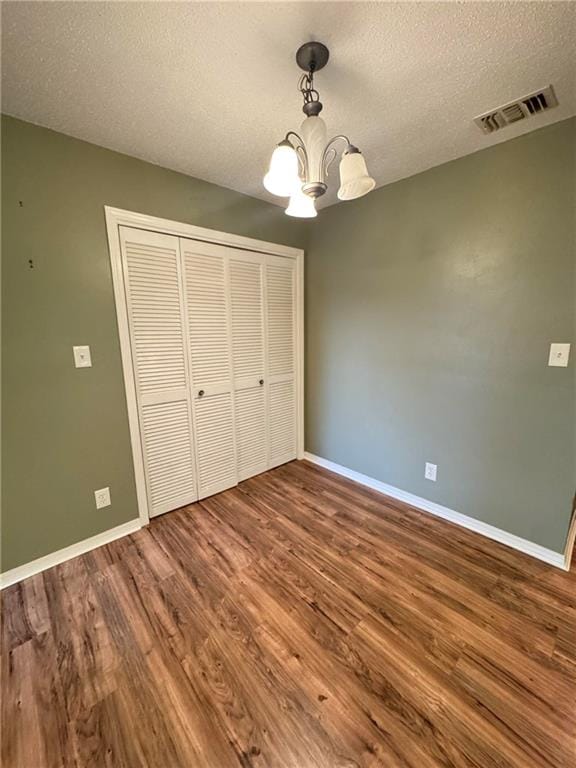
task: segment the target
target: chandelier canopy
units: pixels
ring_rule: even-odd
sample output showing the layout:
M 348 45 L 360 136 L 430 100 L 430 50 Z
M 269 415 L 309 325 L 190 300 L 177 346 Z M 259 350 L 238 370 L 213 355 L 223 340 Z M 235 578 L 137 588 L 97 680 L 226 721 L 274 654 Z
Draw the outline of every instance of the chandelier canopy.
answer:
M 305 74 L 300 78 L 298 87 L 304 99 L 303 110 L 306 116 L 300 127 L 300 135 L 290 130 L 273 152 L 268 171 L 263 179 L 264 187 L 275 196 L 290 198 L 286 211 L 288 215 L 304 218 L 316 217 L 315 199 L 325 193 L 327 186 L 327 177 L 330 166 L 338 154 L 337 146 L 343 147 L 340 163 L 340 186 L 337 197 L 342 200 L 352 200 L 368 193 L 375 187 L 375 181 L 369 175 L 363 155 L 345 135 L 338 135 L 327 141 L 327 128 L 319 114 L 323 107 L 314 84 L 314 74 L 325 66 L 329 58 L 328 48 L 320 42 L 311 42 L 303 45 L 297 50 L 296 61 Z

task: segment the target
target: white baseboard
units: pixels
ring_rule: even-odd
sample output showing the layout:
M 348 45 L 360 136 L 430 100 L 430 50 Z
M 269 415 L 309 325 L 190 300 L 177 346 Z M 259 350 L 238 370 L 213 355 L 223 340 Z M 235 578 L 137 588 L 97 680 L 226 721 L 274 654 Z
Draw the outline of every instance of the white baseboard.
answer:
M 569 570 L 570 560 L 570 546 L 564 554 L 559 553 L 541 546 L 498 528 L 455 511 L 436 503 L 402 490 L 313 454 L 305 452 L 304 458 L 311 462 L 400 501 L 466 528 L 563 570 Z
M 137 518 L 67 547 L 0 574 L 0 590 L 52 567 L 139 530 L 142 526 L 141 519 Z

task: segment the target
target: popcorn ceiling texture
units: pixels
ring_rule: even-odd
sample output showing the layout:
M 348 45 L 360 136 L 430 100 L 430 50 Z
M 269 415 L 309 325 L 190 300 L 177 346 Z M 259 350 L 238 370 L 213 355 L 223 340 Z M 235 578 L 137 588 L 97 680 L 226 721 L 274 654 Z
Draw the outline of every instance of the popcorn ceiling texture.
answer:
M 297 129 L 303 117 L 296 85 L 299 72 L 293 57 L 301 42 L 318 38 L 330 47 L 332 59 L 315 80 L 325 106 L 323 114 L 331 134 L 345 133 L 363 150 L 378 187 L 576 114 L 575 3 L 524 3 L 118 3 L 3 3 L 3 112 L 247 194 L 278 202 L 263 189 L 261 180 L 272 148 L 289 129 Z M 486 138 L 471 121 L 476 115 L 553 82 L 561 106 Z M 331 191 L 321 203 L 335 203 L 337 165 L 333 165 Z

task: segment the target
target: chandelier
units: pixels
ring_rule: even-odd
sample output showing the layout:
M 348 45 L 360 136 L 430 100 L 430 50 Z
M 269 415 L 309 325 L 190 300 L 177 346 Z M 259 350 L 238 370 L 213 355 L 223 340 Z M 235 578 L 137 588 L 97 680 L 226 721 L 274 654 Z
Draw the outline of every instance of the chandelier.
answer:
M 303 110 L 306 116 L 300 127 L 300 135 L 290 130 L 273 152 L 268 171 L 263 180 L 264 187 L 275 196 L 290 198 L 285 213 L 294 217 L 309 218 L 317 216 L 315 200 L 326 192 L 328 171 L 338 153 L 337 146 L 342 145 L 342 154 L 339 167 L 340 185 L 337 195 L 340 200 L 353 200 L 370 192 L 375 186 L 375 181 L 369 176 L 363 154 L 342 134 L 327 140 L 327 128 L 319 114 L 323 107 L 314 84 L 314 75 L 328 63 L 329 49 L 320 42 L 309 42 L 299 48 L 296 55 L 298 66 L 306 72 L 300 79 L 298 87 L 304 99 Z

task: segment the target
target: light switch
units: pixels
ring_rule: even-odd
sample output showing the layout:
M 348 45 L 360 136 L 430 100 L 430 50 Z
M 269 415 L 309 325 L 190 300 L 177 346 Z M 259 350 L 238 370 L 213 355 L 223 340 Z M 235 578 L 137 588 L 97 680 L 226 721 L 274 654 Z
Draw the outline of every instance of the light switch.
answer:
M 90 350 L 89 346 L 74 346 L 73 348 L 75 367 L 79 368 L 92 367 Z
M 558 367 L 567 367 L 568 365 L 570 348 L 570 343 L 552 343 L 550 346 L 550 351 L 548 365 Z

